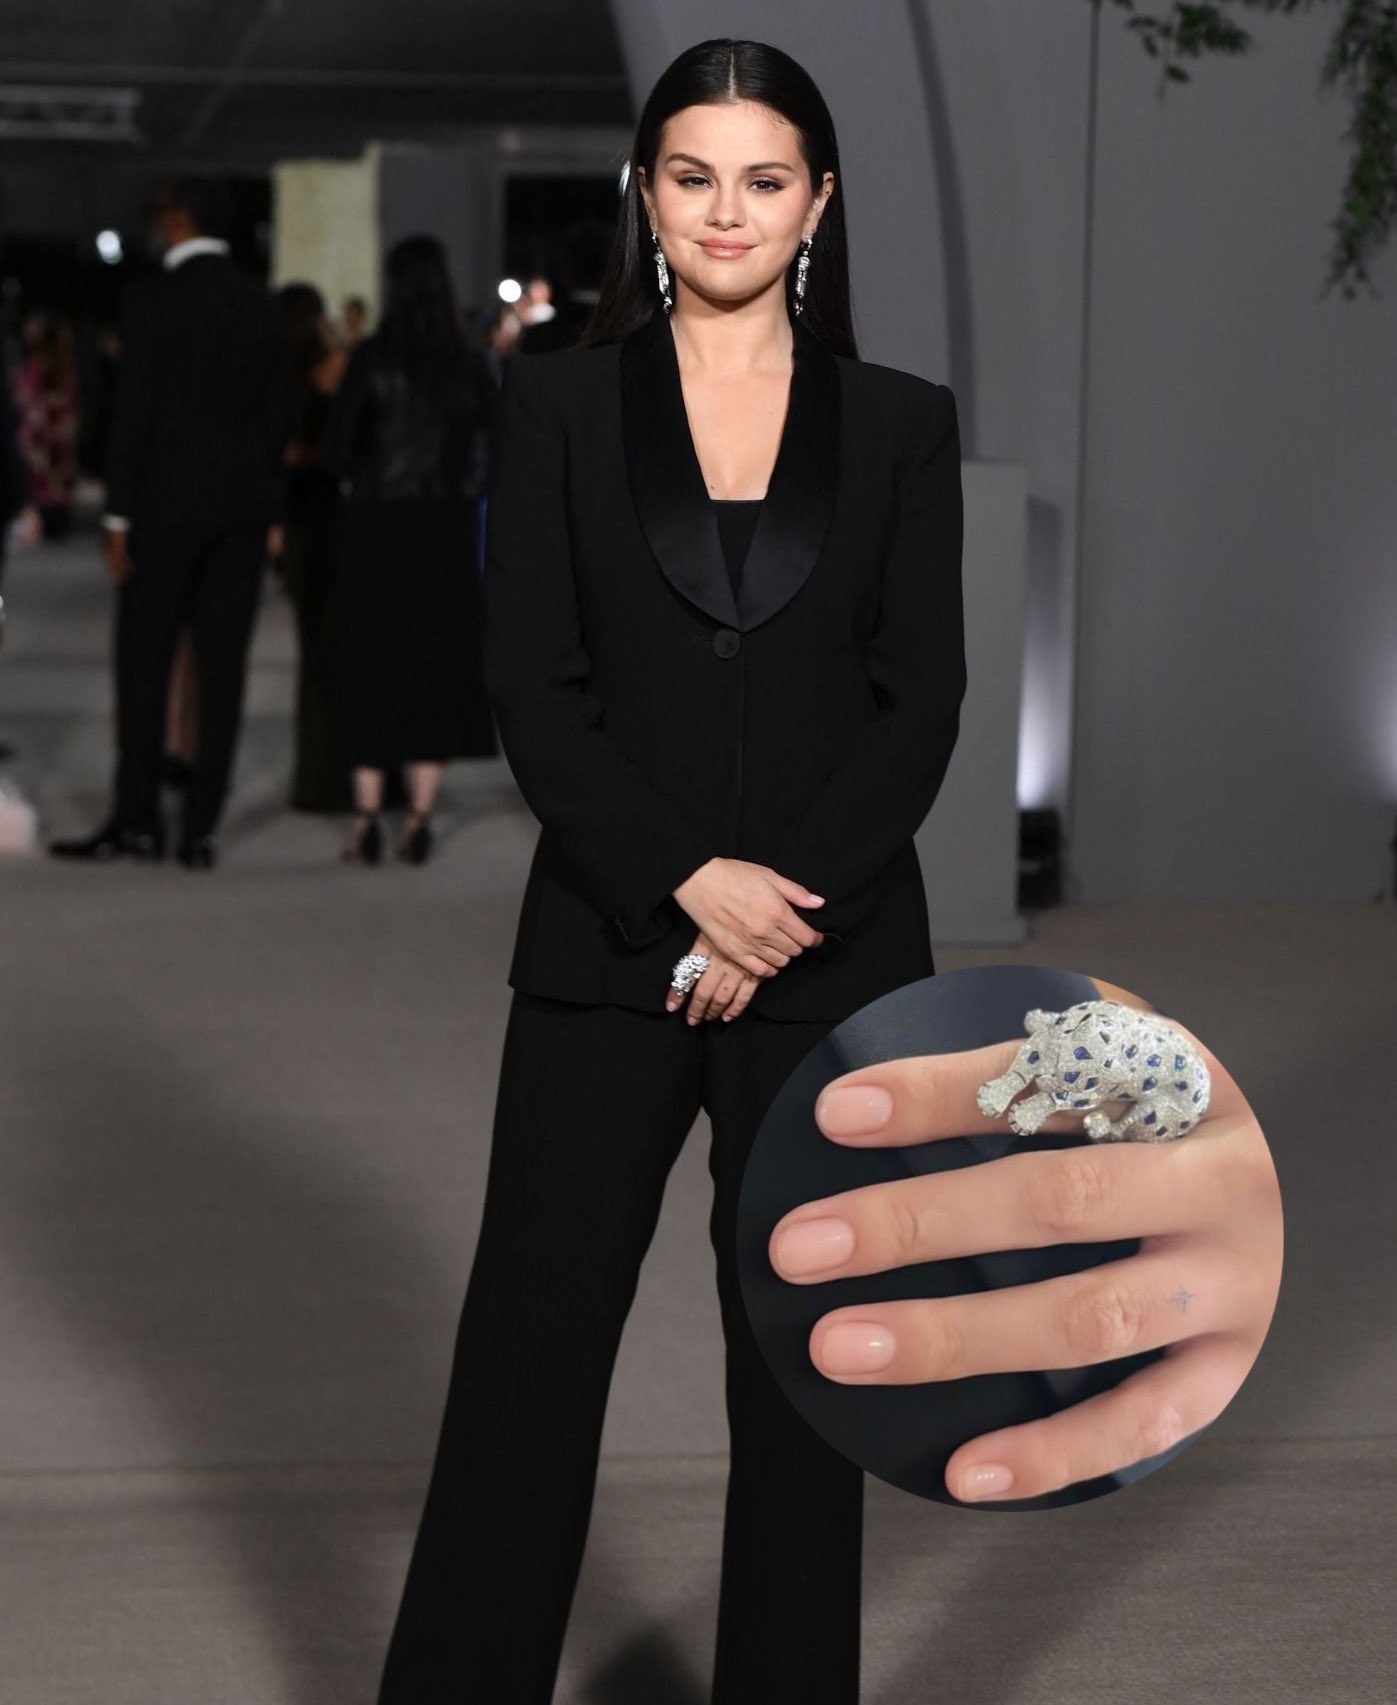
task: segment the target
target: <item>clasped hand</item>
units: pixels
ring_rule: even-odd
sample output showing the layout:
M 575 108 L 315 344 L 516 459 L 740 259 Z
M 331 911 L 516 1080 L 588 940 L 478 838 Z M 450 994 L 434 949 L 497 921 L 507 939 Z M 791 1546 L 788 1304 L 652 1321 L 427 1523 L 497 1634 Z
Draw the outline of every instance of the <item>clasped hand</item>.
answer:
M 676 994 L 671 987 L 665 1003 L 668 1011 L 675 1012 L 687 997 L 689 1024 L 716 1018 L 731 1021 L 747 1007 L 761 981 L 774 976 L 805 948 L 823 944 L 824 934 L 803 920 L 793 908 L 821 906 L 824 899 L 769 867 L 746 860 L 714 858 L 674 890 L 674 897 L 699 927 L 691 952 L 707 955 L 711 963 L 686 996 Z

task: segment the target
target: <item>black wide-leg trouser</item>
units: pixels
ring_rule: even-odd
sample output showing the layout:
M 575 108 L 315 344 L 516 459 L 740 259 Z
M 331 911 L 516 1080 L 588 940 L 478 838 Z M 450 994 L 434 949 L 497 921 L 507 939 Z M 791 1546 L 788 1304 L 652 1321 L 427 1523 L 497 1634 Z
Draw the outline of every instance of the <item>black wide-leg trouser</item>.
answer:
M 589 1523 L 607 1398 L 620 1338 L 658 1218 L 667 1177 L 702 1107 L 710 1115 L 711 1231 L 725 1340 L 730 1451 L 712 1705 L 857 1705 L 859 1676 L 863 1471 L 823 1441 L 787 1400 L 758 1352 L 742 1302 L 735 1267 L 736 1206 L 746 1157 L 769 1104 L 798 1062 L 833 1026 L 832 1021 L 769 1021 L 751 1007 L 731 1023 L 569 1002 L 514 992 L 506 1029 L 482 1222 L 457 1338 L 438 1450 L 380 1689 L 379 1705 L 550 1705 Z

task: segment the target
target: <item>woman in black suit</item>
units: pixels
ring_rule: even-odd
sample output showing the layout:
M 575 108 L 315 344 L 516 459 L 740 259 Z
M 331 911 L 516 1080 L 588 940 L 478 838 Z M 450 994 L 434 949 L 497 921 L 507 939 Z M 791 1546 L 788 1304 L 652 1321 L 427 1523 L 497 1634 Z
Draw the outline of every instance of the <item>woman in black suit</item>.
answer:
M 430 1486 L 382 1683 L 380 1705 L 548 1705 L 587 1532 L 611 1370 L 669 1171 L 701 1107 L 711 1118 L 712 1234 L 725 1339 L 731 1448 L 713 1686 L 713 1705 L 852 1705 L 858 1699 L 862 1473 L 804 1423 L 769 1374 L 747 1323 L 735 1272 L 736 1203 L 746 1155 L 772 1098 L 798 1062 L 833 1026 L 869 1000 L 934 971 L 915 832 L 934 801 L 953 748 L 965 684 L 960 585 L 962 511 L 956 409 L 947 387 L 857 359 L 850 323 L 845 232 L 832 121 L 816 86 L 787 55 L 761 43 L 715 39 L 688 50 L 661 76 L 641 116 L 608 274 L 581 347 L 511 360 L 496 425 L 485 564 L 486 683 L 515 778 L 542 825 L 519 916 L 485 1203 Z M 671 972 L 689 951 L 710 961 L 683 1008 Z

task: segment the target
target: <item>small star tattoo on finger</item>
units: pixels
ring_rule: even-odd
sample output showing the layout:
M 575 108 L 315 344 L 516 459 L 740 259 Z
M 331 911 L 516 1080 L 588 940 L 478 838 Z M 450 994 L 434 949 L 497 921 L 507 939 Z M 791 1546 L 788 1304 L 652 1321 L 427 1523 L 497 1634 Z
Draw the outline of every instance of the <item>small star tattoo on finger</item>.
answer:
M 1182 1287 L 1176 1291 L 1171 1299 L 1181 1314 L 1186 1311 L 1189 1302 L 1195 1294 Z

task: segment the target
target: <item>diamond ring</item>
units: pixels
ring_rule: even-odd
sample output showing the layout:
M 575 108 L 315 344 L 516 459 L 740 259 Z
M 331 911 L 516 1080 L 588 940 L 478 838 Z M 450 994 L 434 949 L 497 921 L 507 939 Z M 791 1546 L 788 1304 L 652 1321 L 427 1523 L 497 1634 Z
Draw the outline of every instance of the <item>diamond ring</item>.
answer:
M 1034 1134 L 1054 1112 L 1082 1113 L 1084 1130 L 1091 1140 L 1168 1141 L 1182 1136 L 1200 1121 L 1208 1106 L 1211 1086 L 1208 1070 L 1194 1046 L 1179 1032 L 1157 1016 L 1113 1001 L 1086 1001 L 1058 1013 L 1034 1009 L 1023 1017 L 1027 1036 L 1006 1072 L 980 1086 L 976 1099 L 982 1113 L 996 1117 L 1007 1109 L 1010 1127 L 1020 1135 Z M 1099 1108 L 1112 1100 L 1129 1104 L 1115 1121 Z M 1019 1102 L 1015 1098 L 1031 1085 L 1037 1092 Z
M 687 994 L 709 966 L 710 962 L 709 956 L 699 953 L 689 953 L 677 960 L 673 968 L 671 985 L 679 994 Z

